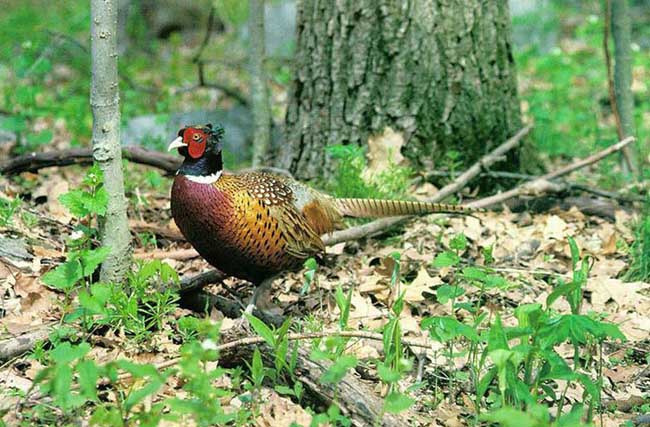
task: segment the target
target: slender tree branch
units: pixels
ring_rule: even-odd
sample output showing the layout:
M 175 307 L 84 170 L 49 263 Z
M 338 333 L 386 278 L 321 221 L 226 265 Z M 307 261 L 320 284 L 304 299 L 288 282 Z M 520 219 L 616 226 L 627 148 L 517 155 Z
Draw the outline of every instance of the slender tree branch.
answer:
M 472 202 L 467 204 L 468 207 L 485 208 L 500 203 L 511 198 L 526 194 L 532 191 L 539 193 L 540 192 L 548 191 L 553 188 L 548 185 L 550 181 L 595 163 L 612 154 L 621 150 L 636 140 L 632 137 L 629 137 L 597 153 L 568 165 L 555 171 L 545 174 L 530 182 L 525 183 L 510 190 Z
M 561 184 L 569 191 L 580 191 L 615 200 L 625 203 L 637 202 L 641 202 L 646 199 L 642 196 L 632 195 L 626 195 L 574 182 L 565 181 Z M 504 179 L 530 181 L 537 179 L 538 176 L 526 174 L 502 171 L 488 171 L 483 172 L 478 176 L 499 179 Z M 456 177 L 461 174 L 445 171 L 433 171 L 426 174 L 426 178 L 437 177 Z
M 504 154 L 518 146 L 521 140 L 530 133 L 532 129 L 532 125 L 527 125 L 519 131 L 512 137 L 482 158 L 454 180 L 454 181 L 437 192 L 434 197 L 436 201 L 440 201 L 457 192 L 463 188 L 474 178 L 493 164 L 501 160 Z
M 209 42 L 214 24 L 215 12 L 215 6 L 211 5 L 208 17 L 205 34 L 203 39 L 197 51 L 192 60 L 193 63 L 199 63 L 203 54 L 203 53 Z

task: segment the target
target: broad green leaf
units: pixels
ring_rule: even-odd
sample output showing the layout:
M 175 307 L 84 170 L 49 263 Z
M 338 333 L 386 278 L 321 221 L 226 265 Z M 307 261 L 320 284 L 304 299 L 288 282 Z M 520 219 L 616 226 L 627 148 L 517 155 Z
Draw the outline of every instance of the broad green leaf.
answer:
M 414 404 L 415 400 L 402 393 L 397 392 L 393 391 L 386 396 L 384 400 L 384 409 L 386 412 L 396 414 L 403 411 L 408 409 Z
M 73 361 L 81 358 L 87 354 L 90 350 L 90 345 L 87 343 L 82 343 L 78 345 L 72 345 L 69 343 L 65 342 L 52 349 L 49 354 L 52 360 L 53 361 L 58 364 L 65 365 L 69 364 Z
M 467 267 L 462 270 L 463 277 L 466 279 L 471 280 L 481 281 L 482 282 L 486 280 L 488 276 L 486 272 L 483 268 L 475 267 Z
M 338 358 L 322 376 L 321 381 L 325 383 L 333 384 L 337 383 L 343 379 L 349 369 L 356 367 L 358 361 L 354 356 L 348 355 L 343 355 Z
M 77 364 L 76 369 L 78 376 L 78 381 L 81 395 L 86 399 L 95 401 L 97 398 L 97 381 L 99 377 L 99 369 L 93 360 L 82 360 Z
M 244 314 L 257 334 L 265 340 L 271 347 L 275 347 L 276 342 L 274 334 L 272 330 L 261 320 L 254 316 L 250 314 Z
M 453 318 L 449 317 L 441 317 L 436 316 L 426 318 L 421 322 L 422 327 L 427 329 L 432 333 L 432 338 L 444 343 L 458 337 L 464 337 L 473 342 L 477 342 L 479 338 L 475 330 L 469 326 L 464 324 Z
M 436 296 L 439 303 L 444 304 L 457 297 L 462 296 L 465 292 L 465 290 L 459 286 L 441 285 L 436 291 Z
M 386 383 L 394 383 L 400 380 L 401 376 L 399 372 L 384 364 L 377 364 L 377 372 L 381 380 Z
M 456 235 L 450 240 L 450 245 L 449 243 L 450 248 L 459 251 L 464 251 L 467 247 L 467 239 L 465 235 L 461 233 Z
M 53 288 L 65 291 L 70 289 L 80 281 L 83 276 L 80 261 L 72 259 L 74 260 L 69 260 L 58 266 L 55 269 L 48 272 L 41 277 L 42 282 Z
M 83 267 L 83 276 L 90 277 L 101 263 L 104 261 L 110 252 L 110 248 L 106 247 L 102 247 L 100 248 L 87 250 L 82 250 L 79 254 L 79 259 Z
M 67 208 L 73 216 L 78 217 L 85 217 L 90 213 L 87 208 L 84 202 L 84 190 L 73 190 L 59 196 L 59 200 L 63 206 Z
M 433 262 L 433 266 L 437 268 L 441 268 L 454 266 L 458 264 L 460 260 L 459 256 L 455 253 L 450 251 L 446 251 L 437 255 Z

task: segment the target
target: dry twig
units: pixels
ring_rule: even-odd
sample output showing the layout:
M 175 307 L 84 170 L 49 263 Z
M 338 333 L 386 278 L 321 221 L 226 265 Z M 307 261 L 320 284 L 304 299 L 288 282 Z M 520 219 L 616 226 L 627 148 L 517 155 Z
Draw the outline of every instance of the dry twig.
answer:
M 532 190 L 539 194 L 554 189 L 550 181 L 595 163 L 612 154 L 621 150 L 625 147 L 632 143 L 636 139 L 633 137 L 629 137 L 607 148 L 586 158 L 577 161 L 555 171 L 545 174 L 530 182 L 523 184 L 512 189 L 501 193 L 468 203 L 467 207 L 485 208 L 505 201 L 512 198 L 530 193 Z

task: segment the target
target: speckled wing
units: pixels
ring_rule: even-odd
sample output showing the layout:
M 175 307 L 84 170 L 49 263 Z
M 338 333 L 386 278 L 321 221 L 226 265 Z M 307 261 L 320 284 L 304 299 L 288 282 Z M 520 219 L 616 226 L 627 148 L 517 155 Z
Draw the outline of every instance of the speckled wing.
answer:
M 234 228 L 243 230 L 244 235 L 238 237 L 252 257 L 262 257 L 273 263 L 282 262 L 281 258 L 287 254 L 299 260 L 305 259 L 325 250 L 318 231 L 323 227 L 317 225 L 317 219 L 312 211 L 318 203 L 314 197 L 310 197 L 290 181 L 270 174 L 252 173 L 237 175 L 237 179 L 229 182 L 238 184 L 238 191 L 232 191 L 235 211 L 240 212 L 238 223 Z M 216 185 L 228 186 L 228 178 L 220 179 L 221 183 Z

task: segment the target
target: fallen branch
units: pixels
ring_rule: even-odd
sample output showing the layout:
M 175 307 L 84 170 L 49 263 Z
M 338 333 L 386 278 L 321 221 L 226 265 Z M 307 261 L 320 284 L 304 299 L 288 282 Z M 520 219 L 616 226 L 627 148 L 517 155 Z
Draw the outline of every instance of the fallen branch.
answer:
M 528 125 L 515 134 L 515 135 L 483 157 L 466 171 L 459 176 L 452 182 L 437 192 L 434 196 L 427 200 L 429 202 L 438 202 L 463 188 L 470 181 L 481 173 L 481 171 L 502 159 L 503 155 L 517 146 L 522 139 L 530 132 L 532 126 Z M 326 245 L 330 246 L 341 242 L 358 239 L 376 234 L 401 223 L 412 217 L 408 216 L 401 216 L 397 217 L 384 218 L 358 226 L 334 232 L 323 237 L 323 241 Z
M 143 221 L 139 221 L 131 220 L 129 224 L 131 230 L 136 233 L 150 233 L 168 240 L 177 241 L 185 241 L 185 239 L 182 235 L 177 229 L 173 229 L 169 227 L 162 226 L 158 224 L 152 223 L 148 223 Z
M 93 163 L 93 156 L 91 148 L 78 148 L 58 151 L 38 152 L 33 152 L 12 158 L 4 162 L 0 163 L 0 174 L 7 175 L 14 175 L 23 172 L 35 172 L 43 168 L 59 166 L 80 165 L 89 165 Z M 150 150 L 135 146 L 122 147 L 122 153 L 125 158 L 135 163 L 147 165 L 163 170 L 168 174 L 172 174 L 176 172 L 180 166 L 182 159 L 178 156 L 174 156 L 159 152 L 154 150 Z
M 320 331 L 322 332 L 300 333 L 291 333 L 286 336 L 287 340 L 291 341 L 328 338 L 333 337 L 337 337 L 367 339 L 377 341 L 383 341 L 383 334 L 366 331 Z M 234 340 L 217 346 L 213 349 L 220 352 L 233 349 L 238 347 L 263 344 L 265 343 L 265 339 L 259 336 L 254 336 Z M 425 348 L 430 348 L 431 344 L 423 341 L 403 337 L 401 340 L 402 344 L 414 347 Z M 182 358 L 176 357 L 154 365 L 159 370 L 176 365 Z M 130 378 L 131 373 L 124 373 L 117 378 L 124 379 Z
M 192 249 L 181 249 L 170 251 L 157 250 L 153 251 L 139 252 L 134 253 L 134 258 L 137 259 L 149 260 L 154 259 L 163 259 L 186 260 L 193 259 L 199 257 L 198 253 L 195 249 L 191 248 Z
M 36 342 L 46 339 L 54 324 L 50 322 L 50 324 L 41 325 L 35 329 L 14 337 L 1 341 L 0 342 L 0 361 L 5 361 L 21 355 L 31 350 L 34 346 Z
M 545 174 L 530 182 L 526 183 L 504 192 L 468 203 L 467 207 L 485 208 L 515 197 L 532 193 L 540 194 L 553 188 L 550 181 L 595 163 L 612 154 L 621 150 L 636 139 L 633 137 L 629 137 L 597 153 L 568 165 L 555 171 Z
M 622 203 L 642 202 L 646 199 L 642 196 L 631 194 L 621 194 L 617 192 L 609 191 L 596 187 L 569 181 L 562 181 L 566 191 L 579 191 L 588 193 L 605 198 L 612 199 Z M 485 171 L 480 173 L 479 177 L 484 177 L 498 179 L 506 179 L 515 180 L 532 181 L 538 178 L 538 176 L 528 174 L 500 171 Z M 461 174 L 445 171 L 434 171 L 426 174 L 425 179 L 428 180 L 433 177 L 456 177 Z

